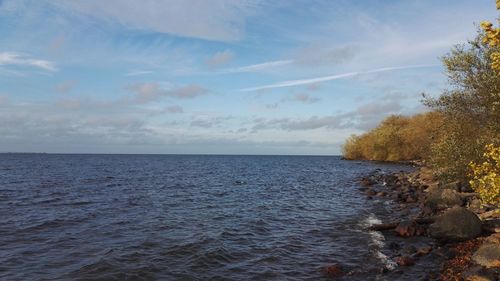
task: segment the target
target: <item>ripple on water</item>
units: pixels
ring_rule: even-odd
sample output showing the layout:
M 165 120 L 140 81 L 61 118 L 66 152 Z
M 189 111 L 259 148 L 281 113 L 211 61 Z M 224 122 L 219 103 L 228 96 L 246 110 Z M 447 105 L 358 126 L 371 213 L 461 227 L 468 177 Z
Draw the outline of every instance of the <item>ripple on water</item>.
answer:
M 400 170 L 401 167 L 380 164 L 342 161 L 337 157 L 224 156 L 124 155 L 0 155 L 0 223 L 0 280 L 72 279 L 76 280 L 321 280 L 324 276 L 321 269 L 326 264 L 338 261 L 362 271 L 367 263 L 386 263 L 375 253 L 382 248 L 383 240 L 375 234 L 363 232 L 358 224 L 371 205 L 360 195 L 354 182 L 360 176 L 380 167 L 387 170 Z

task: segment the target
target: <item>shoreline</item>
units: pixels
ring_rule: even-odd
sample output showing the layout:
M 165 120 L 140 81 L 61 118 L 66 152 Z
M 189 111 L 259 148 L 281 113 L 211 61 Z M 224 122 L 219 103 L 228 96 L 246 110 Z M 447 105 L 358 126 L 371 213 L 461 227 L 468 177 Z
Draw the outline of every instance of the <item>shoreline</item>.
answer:
M 398 270 L 402 271 L 426 262 L 424 259 L 436 261 L 438 266 L 426 275 L 422 280 L 497 280 L 500 275 L 500 268 L 498 256 L 500 249 L 500 234 L 498 210 L 491 210 L 478 206 L 478 200 L 476 195 L 467 184 L 458 181 L 445 184 L 435 179 L 432 175 L 432 171 L 420 163 L 412 161 L 404 161 L 415 167 L 414 171 L 408 172 L 402 171 L 390 174 L 386 174 L 381 171 L 375 171 L 360 179 L 360 186 L 359 191 L 365 195 L 368 200 L 379 200 L 390 205 L 398 210 L 394 218 L 379 218 L 382 222 L 371 226 L 366 229 L 393 238 L 387 240 L 395 240 L 395 236 L 401 238 L 401 243 L 389 242 L 389 248 L 392 261 L 398 265 Z M 453 212 L 458 212 L 477 217 L 481 221 L 479 233 L 472 234 L 464 237 L 452 237 L 456 234 L 445 226 L 451 218 L 444 217 Z M 478 248 L 490 247 L 487 255 L 488 261 L 478 253 Z M 394 269 L 385 268 L 380 271 L 390 274 Z M 467 225 L 462 225 L 466 232 L 473 226 Z M 443 228 L 444 233 L 439 233 L 439 227 Z

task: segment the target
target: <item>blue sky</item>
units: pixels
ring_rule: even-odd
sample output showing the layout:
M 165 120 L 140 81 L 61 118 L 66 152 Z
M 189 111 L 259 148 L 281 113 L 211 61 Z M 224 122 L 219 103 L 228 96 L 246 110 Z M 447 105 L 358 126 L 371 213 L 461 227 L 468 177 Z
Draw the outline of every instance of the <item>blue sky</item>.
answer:
M 366 131 L 390 114 L 412 114 L 426 110 L 420 103 L 421 92 L 437 96 L 447 85 L 440 59 L 452 46 L 475 37 L 477 23 L 483 20 L 493 20 L 498 16 L 492 0 L 446 1 L 358 1 L 166 0 L 106 0 L 57 0 L 49 1 L 0 0 L 0 151 L 25 152 L 269 154 L 339 154 L 341 145 L 348 136 Z

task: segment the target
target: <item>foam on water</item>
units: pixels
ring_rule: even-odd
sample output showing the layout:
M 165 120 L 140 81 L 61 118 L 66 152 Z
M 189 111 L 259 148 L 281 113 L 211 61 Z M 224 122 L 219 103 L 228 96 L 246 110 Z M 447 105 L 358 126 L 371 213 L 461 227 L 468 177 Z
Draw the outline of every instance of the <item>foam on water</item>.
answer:
M 398 265 L 388 257 L 388 256 L 381 252 L 381 251 L 385 245 L 384 240 L 385 242 L 385 237 L 381 232 L 377 231 L 369 231 L 368 233 L 371 239 L 370 244 L 375 245 L 375 256 L 381 261 L 385 268 L 389 270 L 394 270 Z M 383 223 L 383 222 L 379 219 L 372 213 L 365 219 L 364 224 L 367 228 L 374 225 Z

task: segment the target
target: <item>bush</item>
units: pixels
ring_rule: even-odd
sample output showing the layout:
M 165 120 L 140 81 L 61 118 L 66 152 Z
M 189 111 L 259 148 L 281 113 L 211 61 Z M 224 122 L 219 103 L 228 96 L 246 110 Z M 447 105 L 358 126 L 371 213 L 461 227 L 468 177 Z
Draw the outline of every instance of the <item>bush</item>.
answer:
M 479 194 L 482 202 L 486 204 L 491 204 L 500 207 L 500 147 L 497 147 L 492 144 L 490 144 L 485 147 L 485 151 L 483 155 L 485 161 L 477 165 L 474 161 L 469 164 L 472 171 L 470 175 L 472 179 L 470 182 L 471 187 Z

